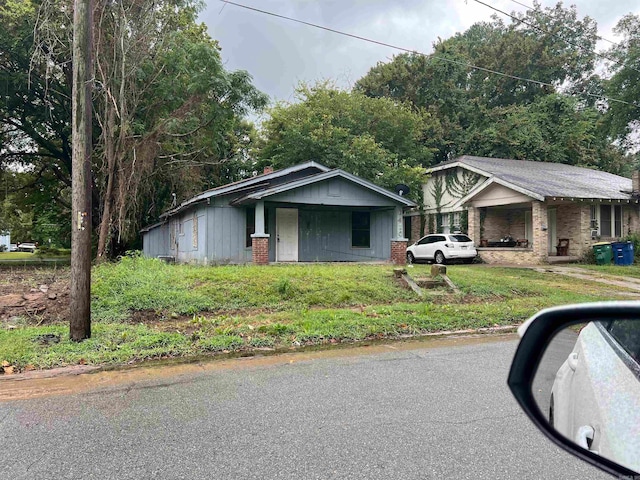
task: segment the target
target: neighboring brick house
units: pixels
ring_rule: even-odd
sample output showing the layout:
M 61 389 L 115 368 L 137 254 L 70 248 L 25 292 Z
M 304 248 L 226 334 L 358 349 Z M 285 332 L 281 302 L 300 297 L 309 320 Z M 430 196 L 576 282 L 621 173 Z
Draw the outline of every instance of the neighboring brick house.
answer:
M 464 231 L 476 242 L 482 260 L 489 263 L 539 263 L 577 259 L 585 254 L 594 242 L 620 239 L 640 230 L 638 195 L 640 188 L 640 177 L 636 171 L 634 180 L 600 171 L 556 163 L 464 156 L 427 170 L 428 178 L 423 187 L 425 208 L 425 233 Z M 561 239 L 568 239 L 568 249 L 557 249 Z

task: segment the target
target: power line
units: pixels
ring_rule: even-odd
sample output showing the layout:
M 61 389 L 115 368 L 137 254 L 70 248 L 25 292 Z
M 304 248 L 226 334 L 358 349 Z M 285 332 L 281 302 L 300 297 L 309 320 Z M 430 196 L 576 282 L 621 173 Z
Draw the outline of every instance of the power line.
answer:
M 473 0 L 478 3 L 515 20 L 539 31 L 547 35 L 549 35 L 559 39 L 572 46 L 584 52 L 584 47 L 576 43 L 566 39 L 554 33 L 544 29 L 525 20 L 508 13 L 481 0 Z M 626 67 L 624 64 L 616 60 L 598 52 L 594 52 L 595 55 L 610 61 L 622 67 Z M 639 73 L 640 71 L 632 67 L 627 67 Z
M 348 37 L 383 46 L 401 51 L 439 60 L 476 70 L 541 86 L 556 88 L 553 84 L 509 74 L 478 66 L 466 62 L 458 61 L 432 54 L 430 55 L 425 53 L 384 42 L 353 34 L 283 15 L 249 6 L 226 0 L 219 0 L 220 2 L 232 5 L 252 11 L 313 27 Z M 636 107 L 640 107 L 640 105 L 619 99 L 591 93 L 587 92 L 575 92 L 575 94 L 582 95 L 602 100 L 629 105 Z
M 535 7 L 530 6 L 521 2 L 517 0 L 511 0 L 512 2 L 524 7 L 530 10 L 536 10 Z M 610 43 L 617 46 L 617 42 L 607 39 L 601 36 L 597 35 L 596 38 Z M 549 16 L 545 14 L 541 11 L 545 16 Z

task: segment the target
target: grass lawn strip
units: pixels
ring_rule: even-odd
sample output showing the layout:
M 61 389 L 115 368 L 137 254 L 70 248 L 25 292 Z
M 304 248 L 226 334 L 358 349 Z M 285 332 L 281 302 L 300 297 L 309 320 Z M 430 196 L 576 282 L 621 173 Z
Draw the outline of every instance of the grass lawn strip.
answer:
M 640 265 L 635 264 L 627 266 L 615 265 L 587 265 L 581 264 L 578 268 L 586 269 L 607 276 L 640 278 Z
M 266 267 L 240 266 L 213 267 L 173 266 L 143 259 L 126 259 L 118 264 L 103 265 L 94 269 L 93 304 L 93 338 L 78 344 L 68 340 L 68 326 L 65 322 L 36 326 L 23 319 L 14 326 L 5 325 L 0 331 L 0 360 L 19 370 L 81 364 L 124 363 L 146 359 L 259 349 L 346 342 L 433 332 L 518 324 L 540 309 L 556 305 L 618 298 L 600 284 L 540 273 L 525 269 L 452 266 L 447 273 L 463 292 L 458 296 L 436 291 L 427 302 L 418 302 L 416 296 L 393 278 L 391 266 L 385 265 L 296 265 Z M 428 275 L 429 266 L 418 266 L 410 272 L 413 276 Z M 150 322 L 148 314 L 141 323 L 133 323 L 137 312 L 152 312 Z

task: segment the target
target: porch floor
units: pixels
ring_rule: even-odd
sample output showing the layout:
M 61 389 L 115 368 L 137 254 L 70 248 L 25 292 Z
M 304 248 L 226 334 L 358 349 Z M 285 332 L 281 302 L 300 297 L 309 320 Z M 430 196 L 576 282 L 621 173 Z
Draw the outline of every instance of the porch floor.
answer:
M 557 264 L 576 263 L 580 261 L 580 257 L 576 256 L 548 256 L 546 261 L 550 264 Z

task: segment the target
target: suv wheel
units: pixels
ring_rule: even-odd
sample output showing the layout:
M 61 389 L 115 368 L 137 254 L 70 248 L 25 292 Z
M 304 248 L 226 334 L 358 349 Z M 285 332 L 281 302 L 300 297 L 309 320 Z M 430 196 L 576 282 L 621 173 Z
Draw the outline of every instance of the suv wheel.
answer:
M 406 256 L 407 264 L 412 264 L 415 262 L 415 258 L 413 254 L 411 252 L 407 252 Z
M 437 251 L 434 256 L 434 262 L 437 264 L 444 264 L 446 260 L 444 255 L 441 251 Z

